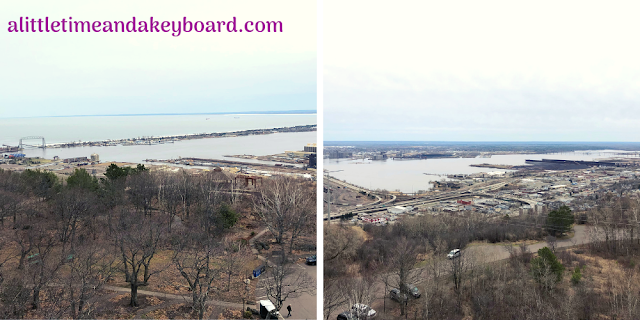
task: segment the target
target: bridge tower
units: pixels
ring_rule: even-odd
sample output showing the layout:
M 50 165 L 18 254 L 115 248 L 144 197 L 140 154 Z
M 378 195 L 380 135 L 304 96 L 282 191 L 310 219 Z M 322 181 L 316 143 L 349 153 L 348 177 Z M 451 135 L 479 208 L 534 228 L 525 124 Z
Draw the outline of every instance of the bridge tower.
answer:
M 28 137 L 24 137 L 19 140 L 19 149 L 23 149 L 23 140 L 40 140 L 42 141 L 42 145 L 41 146 L 43 149 L 46 148 L 45 138 L 42 136 L 26 136 Z

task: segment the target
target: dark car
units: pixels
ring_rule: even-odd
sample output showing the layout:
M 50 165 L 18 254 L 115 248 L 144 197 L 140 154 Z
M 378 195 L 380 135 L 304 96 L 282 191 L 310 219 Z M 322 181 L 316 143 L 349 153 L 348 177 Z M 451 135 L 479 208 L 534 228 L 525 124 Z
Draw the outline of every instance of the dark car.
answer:
M 313 255 L 306 258 L 306 263 L 310 265 L 316 265 L 316 255 Z
M 337 316 L 337 320 L 356 320 L 355 314 L 354 316 L 353 313 L 349 311 L 345 311 Z
M 395 288 L 391 290 L 389 294 L 390 298 L 399 302 L 403 302 L 403 303 L 407 302 L 408 299 L 406 295 L 405 294 L 401 294 L 400 290 L 396 288 Z

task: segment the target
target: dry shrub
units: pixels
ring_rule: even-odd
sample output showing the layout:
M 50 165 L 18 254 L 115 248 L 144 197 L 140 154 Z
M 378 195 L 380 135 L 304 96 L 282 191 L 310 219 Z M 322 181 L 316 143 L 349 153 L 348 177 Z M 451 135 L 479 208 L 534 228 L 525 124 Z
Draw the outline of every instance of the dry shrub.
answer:
M 243 317 L 242 311 L 240 310 L 230 309 L 226 309 L 217 317 L 220 319 L 242 319 Z
M 576 265 L 581 267 L 587 265 L 587 260 L 582 256 L 578 255 L 573 252 L 569 250 L 562 250 L 557 253 L 558 258 L 561 260 L 564 265 L 569 266 Z
M 164 301 L 154 296 L 145 296 L 144 299 L 144 303 L 150 306 L 154 306 L 163 303 Z

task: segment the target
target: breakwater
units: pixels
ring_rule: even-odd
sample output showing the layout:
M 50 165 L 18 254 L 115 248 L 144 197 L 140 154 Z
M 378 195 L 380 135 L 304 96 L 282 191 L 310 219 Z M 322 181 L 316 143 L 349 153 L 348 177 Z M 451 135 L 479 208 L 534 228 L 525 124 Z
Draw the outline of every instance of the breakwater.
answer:
M 225 138 L 255 135 L 263 135 L 279 133 L 304 132 L 317 131 L 317 125 L 299 125 L 301 126 L 282 127 L 266 129 L 255 129 L 226 132 L 201 133 L 193 134 L 175 135 L 155 137 L 143 137 L 112 140 L 90 141 L 82 141 L 63 143 L 47 144 L 46 148 L 64 148 L 87 147 L 101 147 L 116 146 L 151 145 L 173 143 L 177 141 L 213 138 Z

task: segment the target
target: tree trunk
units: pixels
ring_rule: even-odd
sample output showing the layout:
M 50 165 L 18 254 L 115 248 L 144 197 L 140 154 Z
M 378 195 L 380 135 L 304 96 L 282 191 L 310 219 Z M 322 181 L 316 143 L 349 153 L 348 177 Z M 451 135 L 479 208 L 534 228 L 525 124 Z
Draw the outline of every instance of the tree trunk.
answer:
M 37 288 L 34 288 L 33 294 L 32 309 L 36 310 L 37 309 L 39 308 L 40 304 L 39 296 L 40 292 L 40 288 L 36 287 Z
M 289 250 L 289 254 L 292 254 L 293 245 L 294 245 L 295 238 L 296 237 L 292 236 L 290 242 Z
M 134 307 L 138 307 L 137 296 L 138 285 L 131 284 L 131 299 L 130 306 Z
M 204 318 L 205 304 L 203 303 L 199 303 L 198 319 L 201 320 Z
M 79 302 L 78 311 L 78 316 L 81 316 L 83 311 L 84 305 L 85 303 L 84 298 L 81 298 Z
M 69 291 L 70 295 L 70 299 L 71 303 L 70 305 L 73 319 L 78 319 L 78 316 L 76 312 L 76 302 L 74 296 L 74 292 L 72 286 L 70 286 Z
M 21 252 L 19 263 L 17 269 L 21 270 L 24 269 L 26 254 L 27 256 L 27 252 Z

